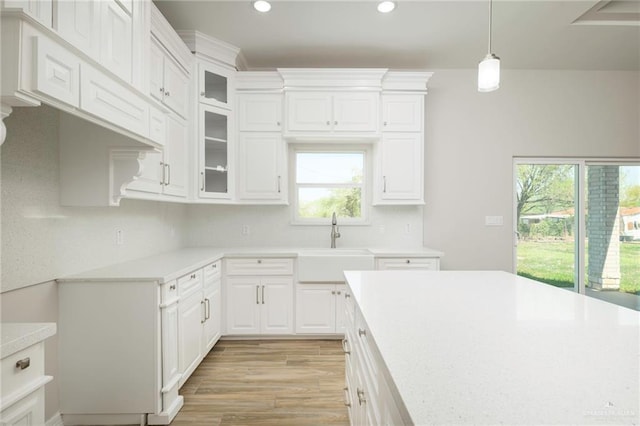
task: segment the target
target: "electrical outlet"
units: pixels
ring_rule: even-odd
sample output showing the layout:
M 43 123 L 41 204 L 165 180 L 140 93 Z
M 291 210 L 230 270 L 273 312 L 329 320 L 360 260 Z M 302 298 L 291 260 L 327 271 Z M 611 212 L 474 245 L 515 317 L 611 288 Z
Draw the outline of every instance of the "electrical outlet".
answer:
M 485 226 L 503 226 L 503 216 L 485 216 Z
M 243 225 L 242 228 L 242 235 L 246 236 L 250 235 L 250 226 L 248 225 Z
M 123 232 L 121 229 L 117 229 L 116 232 L 116 245 L 123 245 L 124 243 L 124 237 Z

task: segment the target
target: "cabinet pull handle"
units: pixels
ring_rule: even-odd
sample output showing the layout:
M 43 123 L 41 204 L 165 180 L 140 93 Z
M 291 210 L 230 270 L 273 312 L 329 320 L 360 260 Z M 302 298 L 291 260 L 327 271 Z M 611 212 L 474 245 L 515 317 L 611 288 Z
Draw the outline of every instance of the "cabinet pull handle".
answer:
M 262 289 L 262 304 L 265 304 L 265 297 L 264 295 L 265 291 L 265 287 L 263 284 Z
M 203 91 L 201 91 L 200 94 L 200 96 L 204 97 L 205 96 L 205 92 Z
M 331 294 L 334 295 L 337 293 L 334 291 L 332 291 Z
M 384 121 L 383 124 L 385 126 L 387 126 L 387 121 Z
M 277 183 L 277 192 L 280 193 L 281 193 L 281 176 L 278 176 Z
M 161 180 L 160 185 L 165 185 L 165 173 L 166 175 L 165 169 L 165 165 L 161 160 L 160 165 L 162 169 L 162 176 Z
M 204 172 L 200 172 L 201 178 L 201 185 L 200 190 L 203 191 L 205 190 L 205 183 Z
M 348 355 L 351 354 L 351 351 L 347 349 L 347 345 L 348 341 L 347 338 L 344 338 L 342 341 L 342 347 L 344 354 Z
M 164 93 L 164 88 L 162 87 L 160 87 L 159 90 L 161 93 Z
M 168 176 L 166 185 L 170 185 L 171 181 L 171 173 L 170 164 L 166 164 L 168 172 L 167 175 Z
M 261 264 L 262 262 L 261 258 L 260 260 L 259 258 L 257 261 L 258 264 Z
M 386 176 L 383 176 L 383 193 L 386 193 L 387 189 L 387 187 Z
M 344 405 L 347 407 L 351 407 L 351 404 L 349 400 L 349 396 L 348 387 L 344 387 L 343 389 L 344 393 Z
M 172 286 L 171 284 L 169 288 L 170 290 L 174 290 L 176 289 L 176 285 L 174 284 Z
M 344 294 L 345 299 L 348 298 L 352 297 L 351 296 L 348 292 L 345 292 L 345 296 Z
M 341 295 L 341 291 L 338 290 L 336 293 L 338 294 L 336 295 Z
M 326 124 L 328 127 L 330 125 L 330 121 L 327 121 Z
M 16 364 L 16 368 L 18 368 L 21 370 L 23 370 L 29 367 L 30 365 L 30 357 L 28 357 L 17 361 Z
M 357 388 L 357 393 L 359 405 L 361 405 L 364 403 L 366 403 L 366 400 L 364 396 L 365 393 L 364 390 Z
M 207 298 L 205 298 L 205 321 L 209 319 L 210 319 L 210 300 Z
M 336 121 L 334 121 L 334 125 L 337 125 L 339 123 Z
M 201 324 L 205 323 L 207 318 L 206 317 L 206 308 L 204 300 L 201 300 L 201 306 L 203 309 L 202 311 L 204 315 L 204 317 L 205 318 L 201 319 Z
M 280 121 L 277 121 L 276 124 L 278 126 L 282 125 L 281 124 Z
M 359 328 L 358 330 L 358 334 L 360 337 L 365 336 L 366 336 L 366 330 L 362 329 Z
M 412 263 L 411 262 L 410 259 L 407 259 L 406 262 L 408 264 Z
M 256 304 L 259 304 L 259 287 L 261 286 L 257 285 L 256 286 Z
M 165 96 L 170 97 L 170 92 L 168 91 L 166 91 L 164 92 Z

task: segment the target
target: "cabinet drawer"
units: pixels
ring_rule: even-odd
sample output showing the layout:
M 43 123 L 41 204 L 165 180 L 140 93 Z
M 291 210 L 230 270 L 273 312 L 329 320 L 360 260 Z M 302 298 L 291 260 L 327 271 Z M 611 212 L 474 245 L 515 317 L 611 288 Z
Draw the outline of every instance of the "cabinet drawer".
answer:
M 81 64 L 81 84 L 80 105 L 82 109 L 113 124 L 145 137 L 149 136 L 149 117 L 148 104 L 128 89 L 86 64 Z
M 204 273 L 204 279 L 205 285 L 210 285 L 212 281 L 221 278 L 221 261 L 219 260 L 208 265 L 203 269 Z
M 377 258 L 377 269 L 380 270 L 407 269 L 405 270 L 439 270 L 439 259 L 435 258 L 406 257 L 408 258 Z
M 293 259 L 283 258 L 239 258 L 237 259 L 230 259 L 226 260 L 226 270 L 228 275 L 293 275 Z
M 77 57 L 51 41 L 44 37 L 34 37 L 34 46 L 36 61 L 36 65 L 34 75 L 34 89 L 39 92 L 77 108 L 80 104 L 80 61 Z
M 363 378 L 370 382 L 370 391 L 378 395 L 378 386 L 379 366 L 381 363 L 381 359 L 377 356 L 377 352 L 371 339 L 370 332 L 361 314 L 358 310 L 355 314 L 355 334 L 352 338 L 354 341 L 354 346 L 358 346 L 357 350 L 362 369 L 366 373 Z
M 1 362 L 2 393 L 1 398 L 2 402 L 14 400 L 13 395 L 31 385 L 39 379 L 44 377 L 44 343 L 40 342 L 5 358 Z M 22 368 L 17 366 L 18 361 L 29 366 Z
M 202 270 L 198 270 L 182 277 L 177 280 L 180 298 L 182 299 L 186 297 L 194 292 L 202 289 L 202 277 L 203 275 Z
M 161 303 L 167 303 L 177 298 L 178 296 L 177 282 L 178 281 L 174 280 L 169 282 L 162 285 L 161 288 Z
M 4 426 L 44 425 L 44 387 L 40 387 L 15 403 L 3 409 L 0 415 L 0 424 Z

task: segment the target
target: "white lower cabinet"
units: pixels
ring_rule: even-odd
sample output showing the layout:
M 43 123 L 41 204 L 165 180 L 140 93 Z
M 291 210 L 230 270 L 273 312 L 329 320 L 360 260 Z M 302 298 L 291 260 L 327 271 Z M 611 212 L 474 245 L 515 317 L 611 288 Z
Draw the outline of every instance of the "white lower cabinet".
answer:
M 226 296 L 227 319 L 226 326 L 227 335 L 293 334 L 293 259 L 230 259 L 227 261 Z
M 303 334 L 339 334 L 344 333 L 345 325 L 345 317 L 344 294 L 347 286 L 339 284 L 298 284 L 296 288 L 296 333 Z
M 374 343 L 369 335 L 369 331 L 357 307 L 353 303 L 353 299 L 346 298 L 345 311 L 346 325 L 345 338 L 343 342 L 343 349 L 345 353 L 345 372 L 346 376 L 345 387 L 345 401 L 352 426 L 369 426 L 374 425 L 397 426 L 409 424 L 401 414 L 401 409 L 394 398 L 391 385 L 382 370 L 386 367 Z M 345 294 L 349 294 L 348 287 Z

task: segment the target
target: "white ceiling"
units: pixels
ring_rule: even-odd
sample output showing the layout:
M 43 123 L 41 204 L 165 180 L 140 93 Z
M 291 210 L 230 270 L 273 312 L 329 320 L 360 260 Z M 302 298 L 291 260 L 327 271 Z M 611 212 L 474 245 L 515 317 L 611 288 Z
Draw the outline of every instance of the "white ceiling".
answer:
M 175 29 L 194 29 L 239 47 L 248 69 L 273 69 L 279 67 L 374 67 L 403 69 L 474 68 L 487 52 L 489 8 L 489 0 L 447 0 L 399 1 L 396 10 L 388 14 L 377 13 L 375 0 L 357 1 L 327 1 L 309 0 L 283 1 L 273 0 L 271 12 L 264 14 L 254 11 L 249 0 L 222 1 L 156 0 L 156 4 Z M 567 0 L 495 0 L 493 4 L 493 53 L 500 57 L 503 68 L 526 69 L 640 70 L 640 0 Z

